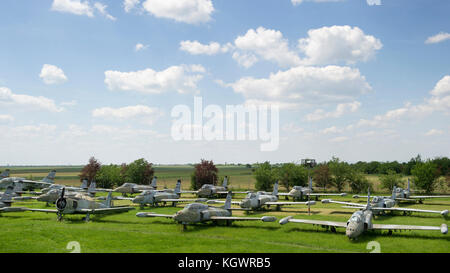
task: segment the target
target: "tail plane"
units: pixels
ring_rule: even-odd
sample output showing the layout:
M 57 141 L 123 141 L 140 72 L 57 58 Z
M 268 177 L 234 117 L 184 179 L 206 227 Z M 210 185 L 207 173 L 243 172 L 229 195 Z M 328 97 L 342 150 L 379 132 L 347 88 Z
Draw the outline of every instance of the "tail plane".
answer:
M 42 180 L 43 182 L 52 183 L 52 184 L 54 183 L 54 179 L 56 175 L 56 170 L 51 170 L 53 171 L 50 171 L 48 175 Z

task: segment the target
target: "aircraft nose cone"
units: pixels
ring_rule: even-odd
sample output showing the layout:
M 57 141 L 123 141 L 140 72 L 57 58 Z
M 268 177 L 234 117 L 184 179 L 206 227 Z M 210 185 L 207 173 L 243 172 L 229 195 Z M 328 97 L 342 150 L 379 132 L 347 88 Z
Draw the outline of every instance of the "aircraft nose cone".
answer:
M 56 202 L 56 206 L 58 210 L 64 210 L 67 204 L 67 202 L 65 198 L 59 198 Z
M 248 208 L 250 205 L 250 200 L 245 200 L 245 199 L 241 201 L 240 206 L 242 208 Z

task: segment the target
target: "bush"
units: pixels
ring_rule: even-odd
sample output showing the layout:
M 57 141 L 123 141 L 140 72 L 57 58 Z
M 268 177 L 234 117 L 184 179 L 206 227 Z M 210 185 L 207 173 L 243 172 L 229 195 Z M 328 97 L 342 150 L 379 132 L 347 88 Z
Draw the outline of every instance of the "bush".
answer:
M 289 191 L 290 187 L 295 186 L 303 186 L 307 185 L 307 178 L 308 180 L 307 170 L 301 165 L 296 165 L 293 163 L 286 163 L 281 165 L 281 167 L 273 168 L 273 172 L 275 172 L 276 178 L 274 178 L 279 180 L 281 185 L 282 185 Z
M 401 175 L 390 169 L 386 175 L 381 175 L 380 178 L 381 183 L 381 187 L 390 191 L 391 193 L 394 187 L 394 186 L 399 187 L 399 186 L 403 186 L 403 184 L 401 181 Z
M 88 164 L 84 166 L 79 176 L 81 181 L 85 179 L 87 179 L 89 184 L 95 177 L 97 173 L 100 169 L 101 168 L 101 164 L 98 160 L 93 157 L 91 157 Z
M 420 163 L 415 165 L 411 171 L 411 172 L 413 176 L 413 182 L 416 187 L 423 190 L 427 193 L 429 193 L 433 192 L 437 178 L 439 177 L 439 173 L 436 165 L 430 161 L 425 162 L 427 163 Z
M 255 188 L 258 190 L 267 191 L 271 191 L 274 183 L 276 181 L 277 177 L 277 173 L 273 169 L 271 165 L 267 160 L 266 162 L 265 162 L 261 164 L 256 164 L 256 166 L 254 174 L 256 181 Z
M 123 178 L 121 174 L 122 168 L 120 167 L 122 166 L 110 164 L 112 165 L 103 165 L 97 173 L 95 177 L 97 185 L 97 187 L 104 188 L 111 188 L 122 185 L 123 179 Z
M 332 176 L 332 181 L 334 185 L 339 190 L 337 191 L 341 192 L 345 185 L 349 180 L 351 178 L 352 172 L 352 171 L 348 163 L 340 161 L 339 158 L 333 157 L 331 161 L 327 163 Z
M 364 174 L 359 172 L 355 172 L 350 175 L 349 180 L 349 185 L 353 193 L 366 193 L 368 188 L 369 188 L 372 193 L 373 189 L 372 185 L 368 180 Z
M 142 158 L 137 160 L 127 165 L 122 164 L 122 168 L 121 172 L 124 180 L 128 183 L 142 184 L 146 185 L 150 185 L 154 174 L 154 170 L 151 163 Z
M 211 184 L 216 185 L 218 180 L 218 170 L 216 166 L 214 165 L 213 161 L 208 161 L 203 159 L 202 158 L 200 163 L 195 165 L 195 170 L 193 174 L 191 176 L 191 188 L 194 190 L 201 188 L 203 184 Z
M 332 185 L 332 181 L 329 167 L 325 164 L 319 164 L 315 169 L 313 174 L 313 178 L 317 187 L 320 187 L 324 189 L 324 190 Z

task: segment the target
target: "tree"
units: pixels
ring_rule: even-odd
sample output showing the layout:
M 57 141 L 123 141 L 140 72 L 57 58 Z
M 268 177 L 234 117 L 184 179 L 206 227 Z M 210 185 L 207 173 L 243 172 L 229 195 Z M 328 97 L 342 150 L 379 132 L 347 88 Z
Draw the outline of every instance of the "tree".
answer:
M 401 175 L 396 173 L 394 170 L 389 170 L 386 175 L 381 175 L 380 178 L 382 188 L 389 190 L 391 193 L 395 185 L 397 188 L 398 186 L 402 186 L 401 177 Z
M 321 187 L 325 190 L 327 187 L 331 186 L 332 182 L 330 171 L 330 170 L 327 164 L 322 163 L 317 166 L 314 171 L 313 176 L 316 186 Z
M 89 184 L 95 177 L 97 173 L 100 169 L 101 168 L 101 164 L 98 160 L 93 157 L 91 157 L 88 164 L 84 166 L 79 176 L 81 181 L 82 180 L 87 179 Z
M 415 165 L 411 171 L 411 172 L 413 176 L 413 181 L 416 187 L 423 190 L 427 193 L 429 193 L 433 192 L 437 178 L 439 177 L 439 173 L 437 167 L 433 162 L 429 161 L 425 162 L 427 163 L 419 163 Z
M 365 175 L 363 173 L 359 172 L 353 172 L 348 176 L 349 181 L 349 185 L 353 193 L 360 193 L 367 192 L 368 187 L 372 192 L 372 186 Z
M 337 188 L 340 193 L 349 179 L 349 177 L 351 174 L 351 170 L 348 164 L 345 162 L 340 161 L 338 157 L 332 157 L 332 159 L 328 164 L 332 177 L 333 184 Z
M 272 190 L 273 185 L 277 178 L 277 173 L 273 169 L 271 165 L 267 160 L 266 162 L 265 162 L 261 164 L 260 163 L 256 164 L 256 169 L 255 167 L 254 175 L 256 180 L 255 187 L 257 190 L 270 191 Z
M 293 163 L 286 163 L 281 165 L 281 166 L 277 168 L 272 168 L 275 173 L 276 177 L 284 187 L 289 191 L 290 187 L 298 185 L 301 186 L 305 186 L 307 183 L 307 170 L 301 165 L 297 165 Z
M 121 166 L 117 165 L 109 164 L 111 165 L 102 165 L 100 169 L 97 173 L 95 177 L 96 181 L 98 187 L 103 188 L 112 188 L 116 186 L 119 186 L 122 182 L 123 184 L 123 177 L 121 173 L 122 169 Z
M 127 165 L 122 165 L 121 170 L 122 168 L 122 176 L 125 182 L 139 184 L 143 184 L 147 185 L 151 184 L 152 178 L 153 180 L 154 170 L 152 164 L 147 161 L 143 158 L 141 158 Z
M 203 159 L 202 158 L 200 163 L 195 165 L 195 170 L 193 174 L 191 176 L 191 188 L 194 190 L 201 188 L 203 184 L 211 184 L 216 185 L 218 180 L 218 170 L 216 166 L 214 165 L 213 161 L 208 161 Z

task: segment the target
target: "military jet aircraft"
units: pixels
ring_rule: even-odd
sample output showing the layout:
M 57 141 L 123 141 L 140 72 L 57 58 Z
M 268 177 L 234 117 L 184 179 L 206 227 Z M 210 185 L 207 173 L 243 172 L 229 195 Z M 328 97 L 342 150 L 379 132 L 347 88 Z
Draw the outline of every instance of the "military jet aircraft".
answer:
M 9 177 L 10 170 L 8 169 L 7 169 L 0 174 L 0 179 L 6 178 Z
M 164 206 L 167 202 L 171 202 L 173 206 L 180 202 L 206 202 L 207 199 L 203 198 L 193 199 L 180 199 L 181 185 L 181 180 L 179 179 L 174 190 L 166 191 L 148 190 L 143 192 L 139 195 L 133 198 L 124 198 L 118 197 L 119 200 L 129 200 L 136 204 L 140 204 L 141 209 L 147 204 L 154 206 L 158 206 L 158 204 L 163 203 Z
M 386 211 L 401 211 L 405 214 L 414 212 L 431 213 L 440 214 L 445 217 L 449 214 L 449 210 L 438 211 L 434 210 L 426 210 L 420 209 L 404 208 L 394 207 L 397 203 L 394 198 L 396 194 L 396 188 L 394 185 L 392 197 L 388 198 L 381 196 L 373 196 L 371 203 L 371 209 L 374 214 L 385 214 Z M 356 203 L 336 201 L 329 199 L 324 199 L 321 203 L 333 203 L 346 205 L 345 208 L 359 208 L 361 209 L 365 207 L 364 205 Z
M 277 198 L 278 190 L 278 180 L 274 185 L 273 193 L 269 193 L 261 191 L 254 193 L 248 193 L 246 197 L 240 201 L 232 201 L 232 204 L 236 204 L 240 206 L 243 210 L 257 210 L 262 209 L 265 207 L 269 208 L 271 206 L 275 206 L 277 210 L 280 210 L 281 206 L 290 205 L 314 205 L 316 201 L 298 202 L 278 202 L 278 196 Z M 226 201 L 215 200 L 211 200 L 206 203 L 211 204 L 219 203 L 223 203 Z
M 112 207 L 112 192 L 109 192 L 108 196 L 105 202 L 97 202 L 92 198 L 84 194 L 79 193 L 73 196 L 67 197 L 65 195 L 65 189 L 63 188 L 60 196 L 56 202 L 56 210 L 46 209 L 34 209 L 26 208 L 27 211 L 38 212 L 53 213 L 57 213 L 57 218 L 60 222 L 65 214 L 83 214 L 85 215 L 84 219 L 87 223 L 90 219 L 90 215 L 100 215 L 122 213 L 135 209 L 132 207 Z
M 319 220 L 297 219 L 293 219 L 293 216 L 289 216 L 282 219 L 278 222 L 282 225 L 289 223 L 301 223 L 306 224 L 319 225 L 326 228 L 330 228 L 332 232 L 336 232 L 336 227 L 341 227 L 346 229 L 346 236 L 350 239 L 355 239 L 360 236 L 364 232 L 370 230 L 388 230 L 391 235 L 393 230 L 435 230 L 439 231 L 443 234 L 448 234 L 448 228 L 446 224 L 442 224 L 440 227 L 436 226 L 427 226 L 405 225 L 376 224 L 372 224 L 373 212 L 370 201 L 370 191 L 368 192 L 367 205 L 352 214 L 352 215 L 347 222 L 323 221 Z
M 204 197 L 208 198 L 213 197 L 219 197 L 228 194 L 228 177 L 226 176 L 225 175 L 222 186 L 218 186 L 211 184 L 203 184 L 201 188 L 199 190 L 195 191 L 181 191 L 181 193 L 191 193 L 195 194 L 199 197 Z M 246 192 L 233 192 L 233 194 L 236 193 L 248 193 L 248 191 Z
M 27 208 L 17 207 L 11 207 L 11 204 L 14 202 L 13 199 L 12 195 L 14 194 L 12 186 L 11 186 L 6 189 L 6 191 L 0 197 L 0 217 L 2 213 L 11 212 L 25 211 L 26 209 Z
M 340 193 L 336 194 L 330 193 L 313 193 L 312 180 L 312 178 L 309 178 L 309 187 L 295 186 L 293 187 L 289 193 L 278 193 L 278 196 L 285 196 L 286 198 L 291 197 L 295 200 L 301 200 L 305 199 L 309 196 L 313 196 L 317 200 L 319 196 L 346 196 L 346 193 Z
M 189 204 L 175 214 L 174 215 L 160 214 L 151 213 L 145 212 L 139 212 L 135 215 L 138 217 L 161 217 L 168 218 L 172 219 L 178 223 L 183 225 L 183 229 L 186 229 L 187 225 L 202 222 L 212 221 L 212 222 L 217 224 L 220 221 L 225 221 L 227 225 L 231 225 L 232 221 L 255 221 L 272 222 L 276 220 L 276 218 L 272 216 L 254 217 L 233 217 L 231 208 L 232 196 L 231 190 L 227 195 L 225 205 L 221 208 L 199 203 L 193 203 Z
M 125 183 L 118 187 L 112 191 L 116 192 L 122 193 L 122 195 L 138 193 L 141 193 L 146 190 L 156 190 L 157 188 L 157 176 L 153 177 L 152 181 L 150 185 L 141 185 L 133 183 Z
M 394 199 L 397 201 L 411 201 L 415 202 L 418 201 L 419 203 L 423 203 L 424 199 L 439 198 L 450 198 L 450 195 L 422 195 L 424 196 L 416 195 L 411 195 L 410 183 L 410 179 L 408 177 L 408 184 L 407 189 L 400 188 L 396 188 L 395 195 Z M 367 197 L 365 196 L 353 195 L 354 198 Z
M 14 192 L 28 191 L 36 189 L 42 189 L 48 187 L 53 184 L 54 184 L 54 180 L 56 172 L 56 170 L 52 170 L 47 176 L 40 181 L 27 180 L 27 179 L 19 177 L 12 177 L 4 178 L 0 180 L 0 188 L 5 188 L 9 186 L 14 186 Z

